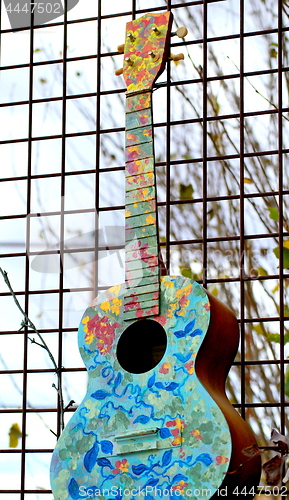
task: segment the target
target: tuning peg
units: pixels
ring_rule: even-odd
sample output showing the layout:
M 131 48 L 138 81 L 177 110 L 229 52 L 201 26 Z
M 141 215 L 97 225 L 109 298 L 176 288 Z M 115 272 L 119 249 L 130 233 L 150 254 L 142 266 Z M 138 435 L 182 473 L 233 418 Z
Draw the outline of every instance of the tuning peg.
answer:
M 175 55 L 173 54 L 170 55 L 170 59 L 176 62 L 182 60 L 184 60 L 184 54 L 180 53 Z
M 188 33 L 188 31 L 186 27 L 179 27 L 176 32 L 172 33 L 172 36 L 176 36 L 175 35 L 179 37 L 180 38 L 184 38 Z
M 123 71 L 123 68 L 121 68 L 116 70 L 115 71 L 115 75 L 118 76 L 122 75 Z
M 120 44 L 122 45 L 118 45 L 117 48 L 118 52 L 121 54 L 125 53 L 124 52 L 124 50 L 125 44 Z
M 148 54 L 151 58 L 152 60 L 156 60 L 160 58 L 152 51 L 151 50 Z
M 134 62 L 133 61 L 130 57 L 127 57 L 124 59 L 126 63 L 130 66 L 133 66 Z
M 132 43 L 135 39 L 135 38 L 133 34 L 132 33 L 128 33 L 127 36 L 127 37 Z

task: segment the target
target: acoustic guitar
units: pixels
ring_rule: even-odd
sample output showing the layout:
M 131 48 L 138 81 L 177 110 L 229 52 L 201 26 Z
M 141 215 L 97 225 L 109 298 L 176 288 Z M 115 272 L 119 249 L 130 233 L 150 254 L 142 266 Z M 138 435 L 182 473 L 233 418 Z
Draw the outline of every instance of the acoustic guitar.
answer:
M 237 321 L 232 312 L 196 282 L 181 276 L 160 276 L 153 135 L 152 128 L 152 91 L 155 80 L 163 70 L 168 56 L 172 19 L 172 13 L 147 14 L 127 24 L 124 58 L 123 72 L 127 88 L 126 99 L 126 142 L 125 283 L 112 287 L 100 294 L 86 310 L 79 326 L 79 349 L 89 375 L 87 393 L 60 436 L 53 454 L 51 466 L 51 485 L 55 500 L 86 499 L 96 497 L 107 500 L 145 498 L 149 500 L 176 497 L 196 499 L 224 496 L 231 498 L 242 491 L 242 497 L 253 498 L 260 475 L 260 456 L 247 462 L 242 450 L 256 443 L 253 433 L 227 399 L 224 388 L 227 375 L 237 350 L 239 338 Z

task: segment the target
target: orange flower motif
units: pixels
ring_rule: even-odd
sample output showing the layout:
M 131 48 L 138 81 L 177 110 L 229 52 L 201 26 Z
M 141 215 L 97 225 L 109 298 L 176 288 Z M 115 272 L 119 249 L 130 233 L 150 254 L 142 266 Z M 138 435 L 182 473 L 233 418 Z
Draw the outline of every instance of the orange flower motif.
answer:
M 117 467 L 112 471 L 114 474 L 128 472 L 129 468 L 129 464 L 127 460 L 125 459 L 120 460 L 116 461 L 115 466 Z
M 189 486 L 188 485 L 188 483 L 183 480 L 180 480 L 179 484 L 176 485 L 172 487 L 172 490 L 177 491 L 181 492 L 180 493 L 180 494 L 184 494 L 185 490 L 185 487 Z
M 190 434 L 195 437 L 196 440 L 201 440 L 203 439 L 199 430 L 198 429 L 194 429 L 196 430 L 190 431 Z
M 185 362 L 185 367 L 190 375 L 194 373 L 194 360 L 192 360 L 190 361 L 186 363 Z
M 226 456 L 222 455 L 220 455 L 216 457 L 216 464 L 219 465 L 223 464 L 229 461 L 229 460 Z
M 159 368 L 159 372 L 163 374 L 167 374 L 169 372 L 170 364 L 171 363 L 166 362 L 162 364 L 160 370 Z

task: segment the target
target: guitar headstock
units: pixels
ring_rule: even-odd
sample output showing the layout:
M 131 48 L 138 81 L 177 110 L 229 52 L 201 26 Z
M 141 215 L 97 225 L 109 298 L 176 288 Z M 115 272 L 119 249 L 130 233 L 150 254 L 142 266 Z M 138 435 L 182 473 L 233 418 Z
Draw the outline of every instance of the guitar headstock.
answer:
M 157 14 L 148 14 L 140 18 L 127 23 L 126 28 L 126 38 L 124 46 L 122 47 L 124 54 L 124 65 L 122 70 L 128 93 L 148 90 L 152 89 L 154 83 L 157 77 L 163 72 L 168 55 L 172 21 L 173 15 L 169 12 Z

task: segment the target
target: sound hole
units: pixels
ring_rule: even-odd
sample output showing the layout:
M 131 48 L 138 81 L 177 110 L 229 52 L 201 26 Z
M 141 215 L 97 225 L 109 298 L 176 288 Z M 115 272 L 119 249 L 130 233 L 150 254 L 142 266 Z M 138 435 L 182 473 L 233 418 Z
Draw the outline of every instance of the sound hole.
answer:
M 131 373 L 144 373 L 155 367 L 163 357 L 167 343 L 167 337 L 164 329 L 157 321 L 147 319 L 137 321 L 126 328 L 118 341 L 116 354 L 118 361 L 122 368 Z

